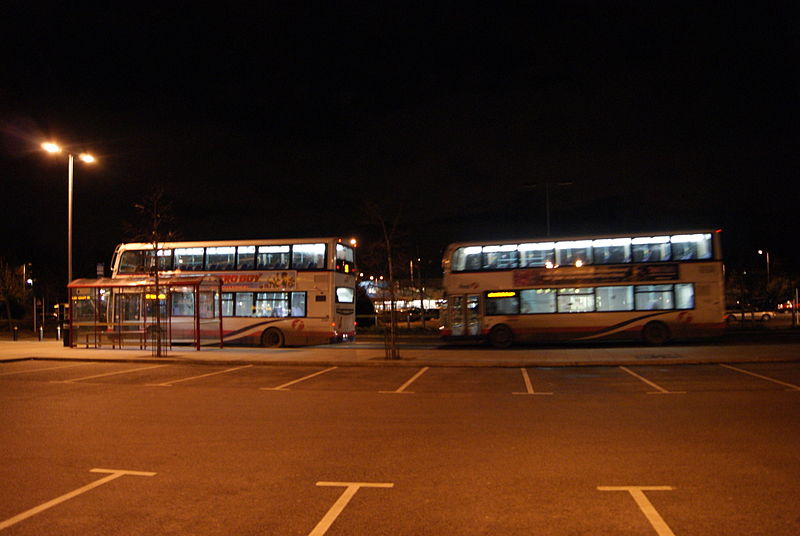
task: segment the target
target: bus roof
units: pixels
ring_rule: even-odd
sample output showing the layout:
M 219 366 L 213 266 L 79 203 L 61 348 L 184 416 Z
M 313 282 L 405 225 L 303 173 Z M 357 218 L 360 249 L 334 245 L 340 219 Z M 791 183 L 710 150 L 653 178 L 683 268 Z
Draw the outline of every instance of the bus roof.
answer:
M 720 233 L 722 229 L 706 229 L 665 230 L 650 232 L 620 233 L 589 235 L 577 235 L 550 237 L 516 238 L 511 239 L 487 240 L 458 242 L 450 243 L 444 251 L 449 252 L 461 247 L 514 244 L 529 243 L 535 243 L 558 242 L 588 240 L 619 238 L 628 238 L 685 235 L 699 234 Z
M 159 249 L 187 248 L 200 247 L 241 246 L 258 245 L 272 245 L 307 244 L 325 242 L 325 243 L 336 242 L 350 247 L 350 243 L 339 237 L 313 237 L 311 238 L 296 238 L 233 240 L 184 241 L 172 241 L 158 242 Z M 144 250 L 153 249 L 153 242 L 130 242 L 128 243 L 121 243 L 117 246 L 117 250 Z

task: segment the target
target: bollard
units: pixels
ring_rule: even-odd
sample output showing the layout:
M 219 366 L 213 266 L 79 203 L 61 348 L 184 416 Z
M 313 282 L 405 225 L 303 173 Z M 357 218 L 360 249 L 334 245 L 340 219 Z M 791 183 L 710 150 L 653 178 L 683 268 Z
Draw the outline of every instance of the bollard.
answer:
M 58 325 L 56 331 L 56 340 L 61 340 L 61 327 L 62 326 Z
M 12 335 L 12 339 L 13 341 L 17 341 L 18 339 L 18 327 L 16 326 L 13 327 Z
M 38 339 L 40 342 L 44 340 L 43 326 L 39 326 L 38 335 Z

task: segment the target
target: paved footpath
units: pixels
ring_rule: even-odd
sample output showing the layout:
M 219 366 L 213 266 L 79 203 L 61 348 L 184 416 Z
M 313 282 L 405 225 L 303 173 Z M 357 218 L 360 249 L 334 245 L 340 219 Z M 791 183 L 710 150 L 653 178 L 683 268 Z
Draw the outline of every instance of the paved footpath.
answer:
M 174 347 L 166 353 L 166 357 L 155 357 L 151 350 L 99 348 L 65 348 L 60 341 L 21 340 L 17 341 L 0 341 L 0 362 L 25 359 L 61 360 L 122 361 L 172 363 L 287 365 L 351 366 L 514 367 L 537 366 L 589 366 L 656 365 L 750 362 L 800 361 L 800 343 L 766 344 L 725 344 L 671 345 L 660 347 L 626 346 L 602 346 L 524 347 L 500 350 L 483 347 L 436 346 L 432 339 L 429 347 L 404 343 L 400 348 L 401 359 L 386 361 L 383 349 L 377 341 L 306 347 L 273 349 L 232 347 L 221 349 L 204 346 L 200 351 L 186 347 Z

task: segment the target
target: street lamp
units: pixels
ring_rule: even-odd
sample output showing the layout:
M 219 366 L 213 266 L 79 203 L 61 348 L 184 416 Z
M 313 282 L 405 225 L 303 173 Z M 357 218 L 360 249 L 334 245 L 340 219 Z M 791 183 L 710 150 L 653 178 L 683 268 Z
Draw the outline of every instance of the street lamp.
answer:
M 770 258 L 769 253 L 768 251 L 759 249 L 758 252 L 759 255 L 763 255 L 765 256 L 766 266 L 766 280 L 767 286 L 769 285 L 770 281 Z
M 525 184 L 524 187 L 528 189 L 532 189 L 543 185 L 545 190 L 545 201 L 546 223 L 546 236 L 550 237 L 550 190 L 551 186 L 558 186 L 560 187 L 571 186 L 575 183 L 571 181 L 558 181 L 554 182 L 546 182 L 539 184 L 535 183 L 531 184 Z
M 72 269 L 73 265 L 72 258 L 72 231 L 73 191 L 73 169 L 74 155 L 68 152 L 68 245 L 68 283 L 72 282 Z M 57 144 L 52 142 L 45 142 L 40 145 L 46 152 L 54 154 L 63 152 L 63 148 Z M 78 158 L 85 163 L 94 163 L 95 159 L 91 154 L 85 153 L 79 153 Z

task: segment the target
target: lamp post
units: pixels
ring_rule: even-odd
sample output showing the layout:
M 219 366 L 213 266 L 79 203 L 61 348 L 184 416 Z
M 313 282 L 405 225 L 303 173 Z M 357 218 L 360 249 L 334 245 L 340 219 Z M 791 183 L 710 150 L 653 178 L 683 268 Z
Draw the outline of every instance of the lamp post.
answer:
M 72 240 L 73 186 L 73 174 L 74 160 L 75 156 L 71 153 L 68 153 L 68 247 L 68 283 L 72 281 L 73 268 L 72 253 Z M 63 148 L 57 144 L 52 142 L 45 142 L 40 146 L 46 151 L 52 154 L 63 152 Z M 94 163 L 95 159 L 91 154 L 85 153 L 80 153 L 77 158 L 86 163 Z
M 758 252 L 759 255 L 763 255 L 765 256 L 766 266 L 766 282 L 767 286 L 769 285 L 770 281 L 770 258 L 769 253 L 768 251 L 759 249 Z
M 524 187 L 528 189 L 532 189 L 543 185 L 545 192 L 545 201 L 546 223 L 546 236 L 549 237 L 551 228 L 550 221 L 550 186 L 561 186 L 559 187 L 571 186 L 575 183 L 571 181 L 557 181 L 555 182 L 546 182 L 539 184 L 535 183 L 529 184 L 525 184 Z

